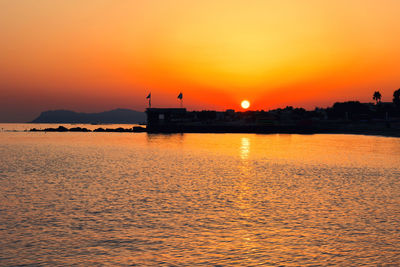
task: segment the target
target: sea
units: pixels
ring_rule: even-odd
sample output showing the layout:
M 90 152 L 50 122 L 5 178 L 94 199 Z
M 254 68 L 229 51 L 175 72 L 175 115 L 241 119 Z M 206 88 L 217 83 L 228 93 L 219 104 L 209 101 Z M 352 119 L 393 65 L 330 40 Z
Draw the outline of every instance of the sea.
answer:
M 373 136 L 332 134 L 297 135 L 293 134 L 164 134 L 85 132 L 28 132 L 30 128 L 58 127 L 60 125 L 12 124 L 0 124 L 0 266 L 237 266 L 313 266 L 328 265 L 351 266 L 400 266 L 400 138 Z M 73 125 L 88 128 L 117 128 L 121 125 Z M 122 125 L 127 128 L 133 125 Z

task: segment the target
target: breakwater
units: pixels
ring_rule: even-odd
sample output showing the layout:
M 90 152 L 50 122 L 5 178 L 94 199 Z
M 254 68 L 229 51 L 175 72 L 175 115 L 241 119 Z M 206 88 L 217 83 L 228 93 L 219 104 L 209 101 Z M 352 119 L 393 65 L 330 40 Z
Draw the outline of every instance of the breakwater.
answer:
M 63 126 L 60 126 L 56 128 L 47 128 L 41 129 L 33 128 L 29 130 L 32 132 L 145 132 L 146 128 L 145 127 L 135 126 L 131 128 L 124 128 L 120 127 L 116 128 L 100 128 L 102 127 L 93 130 L 83 127 L 77 127 L 67 128 Z

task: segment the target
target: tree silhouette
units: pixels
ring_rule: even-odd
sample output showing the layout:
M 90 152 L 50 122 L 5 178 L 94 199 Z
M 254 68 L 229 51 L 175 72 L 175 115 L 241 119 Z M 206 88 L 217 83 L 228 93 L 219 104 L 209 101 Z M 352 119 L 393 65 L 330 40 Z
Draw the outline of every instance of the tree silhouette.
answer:
M 395 91 L 394 90 L 393 97 L 393 102 L 395 106 L 399 109 L 400 109 L 400 89 L 399 89 Z
M 380 103 L 381 101 L 381 93 L 379 91 L 375 91 L 373 95 L 373 100 L 377 101 L 376 102 L 376 104 Z

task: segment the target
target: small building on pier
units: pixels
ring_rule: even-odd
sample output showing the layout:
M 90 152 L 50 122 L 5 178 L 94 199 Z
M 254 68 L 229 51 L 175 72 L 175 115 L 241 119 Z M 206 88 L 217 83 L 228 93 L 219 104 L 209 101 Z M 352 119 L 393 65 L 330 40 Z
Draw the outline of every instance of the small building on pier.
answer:
M 150 127 L 165 125 L 166 125 L 185 122 L 185 121 L 187 117 L 187 112 L 186 108 L 148 108 L 146 109 L 147 119 L 147 126 Z

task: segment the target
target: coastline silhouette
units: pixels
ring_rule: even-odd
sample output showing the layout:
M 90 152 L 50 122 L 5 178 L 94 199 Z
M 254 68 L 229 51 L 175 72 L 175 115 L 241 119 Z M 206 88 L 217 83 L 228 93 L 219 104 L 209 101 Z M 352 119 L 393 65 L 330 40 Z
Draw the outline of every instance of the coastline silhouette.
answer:
M 376 103 L 362 103 L 358 101 L 336 102 L 333 106 L 326 108 L 318 108 L 308 111 L 303 108 L 297 108 L 290 106 L 267 111 L 262 110 L 252 111 L 237 111 L 230 109 L 223 111 L 206 110 L 198 111 L 189 111 L 185 108 L 146 108 L 147 122 L 147 127 L 136 126 L 129 128 L 96 128 L 93 132 L 137 132 L 160 133 L 286 133 L 301 134 L 334 133 L 368 134 L 400 137 L 400 88 L 393 93 L 393 102 L 382 102 L 380 91 L 374 91 L 372 98 Z M 31 131 L 57 131 L 62 132 L 71 131 L 90 132 L 87 128 L 75 127 L 68 129 L 62 125 L 57 128 L 31 129 Z

